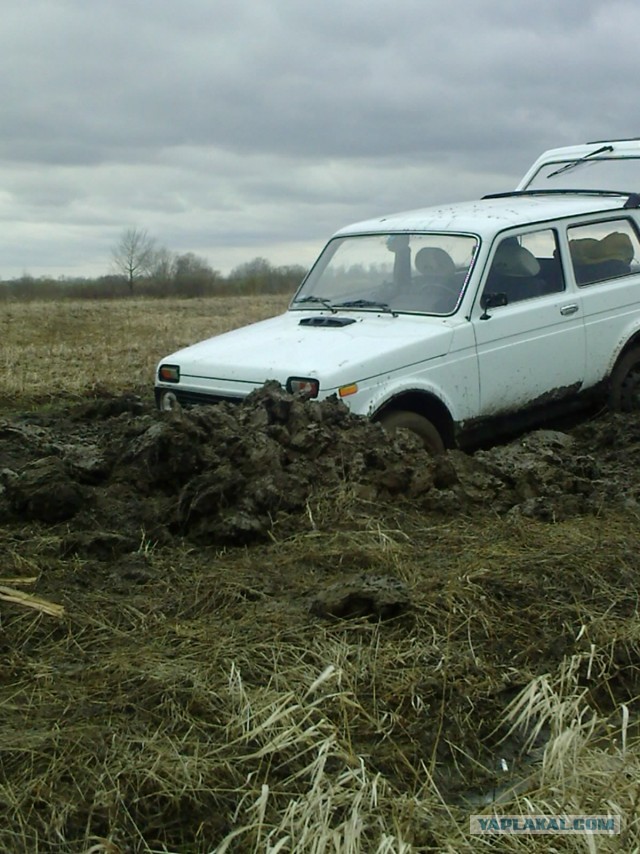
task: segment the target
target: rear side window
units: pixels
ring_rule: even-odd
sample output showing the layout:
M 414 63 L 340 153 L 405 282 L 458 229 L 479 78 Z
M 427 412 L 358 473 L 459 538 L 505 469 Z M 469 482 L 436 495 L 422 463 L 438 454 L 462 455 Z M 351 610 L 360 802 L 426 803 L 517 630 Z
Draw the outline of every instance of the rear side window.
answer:
M 582 286 L 626 276 L 640 271 L 640 243 L 634 227 L 629 220 L 610 220 L 606 221 L 568 228 L 569 245 L 574 275 L 578 285 Z

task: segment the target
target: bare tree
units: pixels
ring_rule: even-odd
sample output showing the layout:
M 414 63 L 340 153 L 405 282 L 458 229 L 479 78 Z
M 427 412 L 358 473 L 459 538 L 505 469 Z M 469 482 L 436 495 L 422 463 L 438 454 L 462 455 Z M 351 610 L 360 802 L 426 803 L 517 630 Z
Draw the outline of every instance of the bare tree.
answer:
M 130 292 L 133 292 L 135 284 L 139 279 L 150 273 L 156 257 L 155 241 L 143 230 L 135 228 L 129 228 L 124 231 L 112 254 L 113 263 L 118 273 L 122 275 L 127 281 Z
M 163 246 L 155 246 L 149 260 L 148 274 L 154 283 L 166 286 L 172 279 L 174 274 L 175 254 Z

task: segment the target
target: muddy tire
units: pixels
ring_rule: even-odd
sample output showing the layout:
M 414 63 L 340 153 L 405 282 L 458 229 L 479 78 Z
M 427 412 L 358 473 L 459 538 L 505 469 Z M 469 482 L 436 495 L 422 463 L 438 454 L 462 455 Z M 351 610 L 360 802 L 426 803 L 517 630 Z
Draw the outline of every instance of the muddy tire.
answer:
M 444 454 L 445 446 L 442 437 L 434 425 L 425 417 L 409 411 L 394 411 L 382 416 L 379 420 L 384 429 L 391 434 L 400 429 L 406 429 L 414 433 L 421 439 L 426 450 L 433 455 Z
M 625 354 L 619 361 L 611 374 L 609 400 L 610 405 L 613 410 L 625 412 L 635 412 L 640 411 L 640 348 L 634 348 Z

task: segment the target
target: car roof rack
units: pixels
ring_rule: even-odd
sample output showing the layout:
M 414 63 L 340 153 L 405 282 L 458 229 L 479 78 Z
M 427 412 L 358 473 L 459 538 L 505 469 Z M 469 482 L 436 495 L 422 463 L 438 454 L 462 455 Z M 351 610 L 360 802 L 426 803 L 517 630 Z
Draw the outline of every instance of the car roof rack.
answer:
M 630 197 L 637 195 L 628 191 L 606 190 L 562 189 L 535 189 L 533 190 L 521 190 L 509 191 L 484 195 L 481 199 L 494 199 L 525 196 L 529 196 L 570 195 L 610 196 Z
M 611 139 L 603 140 L 595 140 L 585 143 L 589 145 L 596 144 L 611 143 L 640 141 L 640 137 L 632 137 L 630 138 Z

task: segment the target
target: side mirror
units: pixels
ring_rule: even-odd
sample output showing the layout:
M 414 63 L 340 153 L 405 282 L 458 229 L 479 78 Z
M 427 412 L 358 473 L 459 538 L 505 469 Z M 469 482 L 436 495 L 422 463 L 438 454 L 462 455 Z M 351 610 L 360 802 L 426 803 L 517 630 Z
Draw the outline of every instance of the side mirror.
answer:
M 505 293 L 496 293 L 490 292 L 488 293 L 484 292 L 480 299 L 480 305 L 483 310 L 483 314 L 480 317 L 481 320 L 486 320 L 491 318 L 487 310 L 491 308 L 506 306 L 508 303 L 508 299 Z

